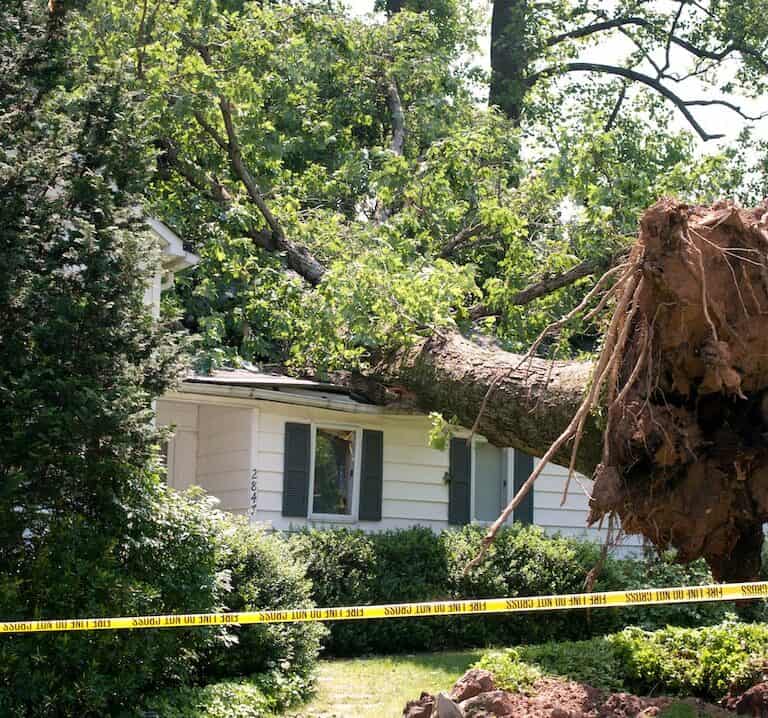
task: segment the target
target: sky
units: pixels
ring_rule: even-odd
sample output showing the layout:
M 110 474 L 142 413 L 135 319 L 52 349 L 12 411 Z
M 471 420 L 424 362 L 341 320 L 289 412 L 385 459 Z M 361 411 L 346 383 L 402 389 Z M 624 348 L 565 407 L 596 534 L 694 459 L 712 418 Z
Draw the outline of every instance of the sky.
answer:
M 690 108 L 697 120 L 708 133 L 725 133 L 724 140 L 704 142 L 696 138 L 700 153 L 716 151 L 718 147 L 733 142 L 746 124 L 740 116 L 727 108 L 715 106 Z M 631 51 L 632 45 L 625 37 L 616 33 L 610 40 L 584 52 L 579 60 L 615 64 L 618 58 L 625 56 Z M 720 94 L 692 79 L 672 86 L 676 93 L 686 99 L 727 99 Z M 486 0 L 477 0 L 478 6 L 483 8 L 488 15 L 483 34 L 479 41 L 483 52 L 475 60 L 481 67 L 489 68 L 490 20 L 490 2 Z M 747 112 L 753 114 L 768 111 L 768 97 L 758 101 L 747 98 L 735 98 L 731 97 L 727 98 L 739 105 Z M 375 0 L 346 0 L 352 14 L 359 16 L 363 16 L 371 12 Z M 764 139 L 768 139 L 768 116 L 761 121 L 757 122 L 755 136 Z M 688 62 L 689 56 L 681 49 L 673 48 L 672 60 L 684 64 Z M 675 123 L 678 128 L 691 130 L 690 126 L 679 111 L 675 111 Z M 724 66 L 724 74 L 733 73 L 733 67 Z M 645 70 L 653 74 L 649 67 L 636 67 L 641 71 Z

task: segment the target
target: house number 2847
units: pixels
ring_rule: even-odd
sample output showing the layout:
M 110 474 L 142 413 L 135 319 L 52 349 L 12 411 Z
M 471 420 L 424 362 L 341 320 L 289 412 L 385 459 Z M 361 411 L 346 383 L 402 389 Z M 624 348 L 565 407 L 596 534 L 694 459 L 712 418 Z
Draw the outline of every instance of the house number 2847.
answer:
M 255 515 L 257 509 L 258 491 L 258 486 L 257 471 L 258 470 L 254 469 L 251 474 L 250 485 L 250 512 L 251 516 Z

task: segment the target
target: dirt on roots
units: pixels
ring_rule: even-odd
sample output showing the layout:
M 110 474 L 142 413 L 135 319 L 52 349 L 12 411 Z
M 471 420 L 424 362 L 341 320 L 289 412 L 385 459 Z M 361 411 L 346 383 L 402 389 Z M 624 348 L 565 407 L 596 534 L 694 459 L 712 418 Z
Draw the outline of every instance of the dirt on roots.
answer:
M 692 207 L 666 198 L 644 214 L 638 240 L 611 291 L 617 303 L 595 373 L 593 397 L 602 391 L 607 409 L 603 459 L 596 473 L 589 522 L 600 522 L 607 516 L 618 516 L 625 532 L 641 534 L 658 547 L 674 546 L 683 562 L 704 556 L 717 580 L 744 580 L 758 577 L 763 523 L 768 521 L 768 232 L 768 207 L 746 210 L 724 202 L 708 207 Z

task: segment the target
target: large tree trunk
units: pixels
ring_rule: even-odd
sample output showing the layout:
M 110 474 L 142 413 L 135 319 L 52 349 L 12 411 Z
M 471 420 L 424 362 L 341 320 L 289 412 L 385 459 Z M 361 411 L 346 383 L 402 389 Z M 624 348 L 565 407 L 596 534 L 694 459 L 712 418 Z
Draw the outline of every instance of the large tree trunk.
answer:
M 589 521 L 595 523 L 607 515 L 618 517 L 625 532 L 641 534 L 659 548 L 674 546 L 681 562 L 705 557 L 717 579 L 752 579 L 759 573 L 764 523 L 768 522 L 768 209 L 740 210 L 723 201 L 705 209 L 663 199 L 642 216 L 640 235 L 626 262 L 605 275 L 585 300 L 585 304 L 617 270 L 622 272 L 598 307 L 612 297 L 616 300 L 597 364 L 527 359 L 495 349 L 483 348 L 455 334 L 438 334 L 379 363 L 368 377 L 350 380 L 368 394 L 372 381 L 408 393 L 422 411 L 438 411 L 476 429 L 498 445 L 518 448 L 594 475 Z M 570 441 L 581 447 L 571 459 Z
M 526 22 L 529 9 L 527 0 L 495 0 L 493 7 L 490 50 L 491 74 L 489 104 L 497 106 L 514 122 L 518 122 L 521 115 L 523 102 L 528 86 L 526 82 L 526 72 L 531 59 L 529 53 Z
M 405 389 L 411 395 L 404 398 L 424 412 L 439 411 L 447 418 L 455 417 L 462 426 L 473 427 L 477 421 L 476 431 L 498 446 L 513 447 L 541 457 L 571 421 L 581 402 L 592 373 L 592 363 L 551 361 L 535 357 L 530 359 L 495 348 L 484 348 L 456 333 L 429 338 L 379 365 L 373 374 L 377 379 L 390 387 Z M 587 423 L 582 449 L 578 456 L 578 470 L 591 476 L 600 460 L 602 443 L 601 432 L 591 418 Z M 571 449 L 564 447 L 554 458 L 561 463 L 569 464 Z

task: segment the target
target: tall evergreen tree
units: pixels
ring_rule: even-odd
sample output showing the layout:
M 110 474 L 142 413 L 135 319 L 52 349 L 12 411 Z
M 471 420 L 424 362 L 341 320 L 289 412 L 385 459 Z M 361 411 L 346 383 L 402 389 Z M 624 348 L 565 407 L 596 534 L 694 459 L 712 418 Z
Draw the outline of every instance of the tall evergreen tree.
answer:
M 129 128 L 140 120 L 130 113 L 119 79 L 90 66 L 92 80 L 86 88 L 77 82 L 84 58 L 72 56 L 67 43 L 67 23 L 74 4 L 20 0 L 0 5 L 0 399 L 0 615 L 5 620 L 117 615 L 191 608 L 210 610 L 218 600 L 213 544 L 201 523 L 189 534 L 203 536 L 199 544 L 190 539 L 190 556 L 170 553 L 186 506 L 166 499 L 156 467 L 158 436 L 152 425 L 151 401 L 176 375 L 179 347 L 173 335 L 153 320 L 143 300 L 148 275 L 157 259 L 137 208 L 137 195 L 146 180 L 148 149 Z M 104 633 L 3 636 L 0 642 L 0 714 L 5 716 L 114 715 L 147 687 L 191 670 L 192 649 L 209 641 L 208 634 L 142 635 Z

